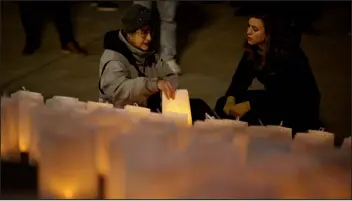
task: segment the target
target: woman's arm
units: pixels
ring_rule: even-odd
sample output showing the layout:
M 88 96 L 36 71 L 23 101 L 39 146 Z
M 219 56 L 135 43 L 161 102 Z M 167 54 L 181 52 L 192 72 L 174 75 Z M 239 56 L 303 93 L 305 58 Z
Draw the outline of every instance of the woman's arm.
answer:
M 147 99 L 149 96 L 158 91 L 157 82 L 158 78 L 154 78 L 140 77 L 132 79 L 129 78 L 127 69 L 122 62 L 116 61 L 110 61 L 107 65 L 100 79 L 100 87 L 105 94 L 110 97 L 113 97 L 113 104 L 117 106 L 123 106 L 127 104 L 140 103 Z
M 231 83 L 226 93 L 226 96 L 232 96 L 236 98 L 242 99 L 245 95 L 246 92 L 252 83 L 253 79 L 255 78 L 254 71 L 253 67 L 250 61 L 247 61 L 246 54 L 244 54 L 240 62 L 234 75 L 233 75 Z

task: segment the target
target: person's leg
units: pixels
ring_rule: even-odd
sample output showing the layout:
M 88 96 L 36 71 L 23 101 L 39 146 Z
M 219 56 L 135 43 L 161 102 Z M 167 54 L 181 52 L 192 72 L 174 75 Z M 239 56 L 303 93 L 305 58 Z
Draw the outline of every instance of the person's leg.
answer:
M 194 122 L 197 121 L 204 121 L 206 118 L 206 114 L 207 114 L 211 116 L 215 116 L 214 113 L 212 109 L 204 100 L 196 98 L 191 98 L 190 101 L 190 105 L 192 117 L 192 121 Z
M 219 98 L 216 103 L 214 111 L 215 111 L 217 116 L 224 119 L 233 119 L 233 117 L 228 115 L 224 113 L 223 109 L 226 103 L 227 97 L 225 96 L 223 96 Z
M 177 6 L 177 1 L 158 1 L 157 3 L 157 7 L 159 12 L 161 24 L 160 30 L 160 34 L 161 58 L 168 63 L 171 69 L 176 73 L 181 73 L 181 71 L 175 59 L 176 55 L 176 25 L 175 18 Z
M 18 2 L 19 6 L 20 16 L 22 24 L 26 37 L 26 43 L 22 53 L 25 55 L 29 55 L 34 53 L 40 46 L 41 38 L 41 33 L 42 29 L 43 21 L 41 14 L 42 11 L 40 9 L 39 2 L 31 2 L 27 1 L 25 2 Z
M 101 11 L 109 12 L 116 11 L 118 7 L 118 3 L 113 1 L 96 1 L 96 5 L 98 10 Z
M 146 1 L 140 0 L 137 0 L 133 1 L 134 4 L 138 4 L 150 9 L 151 9 L 152 5 L 152 1 L 150 0 L 144 0 Z
M 49 8 L 52 13 L 56 28 L 59 34 L 62 50 L 68 53 L 74 53 L 78 54 L 83 55 L 87 54 L 87 52 L 81 48 L 79 46 L 74 37 L 73 23 L 72 23 L 71 19 L 70 10 L 70 6 L 68 2 L 51 2 L 50 4 L 50 8 Z

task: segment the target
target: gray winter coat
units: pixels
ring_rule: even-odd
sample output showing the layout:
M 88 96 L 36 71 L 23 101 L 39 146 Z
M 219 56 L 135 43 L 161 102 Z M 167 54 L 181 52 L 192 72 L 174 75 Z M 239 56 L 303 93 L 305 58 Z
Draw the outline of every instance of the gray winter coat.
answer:
M 161 60 L 160 57 L 152 52 L 146 52 L 136 48 L 129 44 L 121 30 L 108 32 L 105 36 L 104 41 L 104 46 L 105 50 L 101 57 L 99 70 L 100 76 L 99 84 L 100 96 L 100 100 L 111 103 L 116 107 L 120 108 L 128 104 L 132 104 L 136 103 L 142 106 L 146 106 L 146 102 L 147 98 L 158 91 L 157 82 L 158 79 L 168 80 L 178 89 L 178 76 L 173 73 L 167 63 Z

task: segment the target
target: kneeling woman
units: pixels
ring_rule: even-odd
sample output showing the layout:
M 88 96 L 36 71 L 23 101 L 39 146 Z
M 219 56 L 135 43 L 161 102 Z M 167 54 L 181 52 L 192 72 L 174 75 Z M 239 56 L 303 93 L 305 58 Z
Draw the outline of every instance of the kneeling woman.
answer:
M 245 49 L 243 56 L 234 75 L 225 96 L 220 98 L 217 102 L 215 110 L 217 114 L 223 118 L 241 118 L 242 121 L 246 121 L 251 125 L 281 125 L 292 128 L 294 132 L 300 132 L 319 127 L 319 116 L 320 94 L 313 74 L 310 67 L 307 57 L 299 46 L 300 38 L 289 25 L 289 23 L 280 22 L 266 15 L 250 17 L 247 32 L 248 38 L 244 45 Z M 264 86 L 266 90 L 258 91 L 252 91 L 248 90 L 254 78 L 257 78 Z
M 100 97 L 100 101 L 112 103 L 116 107 L 122 108 L 126 105 L 130 105 L 135 103 L 141 106 L 147 107 L 154 111 L 161 110 L 160 105 L 160 92 L 164 92 L 168 98 L 173 98 L 178 85 L 178 76 L 174 74 L 166 62 L 162 61 L 157 54 L 150 50 L 150 44 L 152 39 L 151 32 L 151 14 L 149 9 L 137 4 L 133 4 L 126 12 L 121 19 L 123 27 L 121 30 L 111 31 L 106 34 L 104 40 L 104 46 L 105 50 L 100 61 L 100 78 L 99 83 Z M 204 101 L 197 99 L 191 99 L 192 118 L 194 120 L 199 120 L 204 119 L 204 113 L 211 110 Z M 198 104 L 201 108 L 192 106 Z

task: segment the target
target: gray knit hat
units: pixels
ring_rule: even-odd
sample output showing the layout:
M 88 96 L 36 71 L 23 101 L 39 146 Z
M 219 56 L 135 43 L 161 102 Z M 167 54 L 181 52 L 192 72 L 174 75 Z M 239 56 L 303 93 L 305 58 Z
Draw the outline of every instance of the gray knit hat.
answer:
M 122 16 L 121 18 L 123 29 L 126 33 L 132 33 L 136 31 L 146 25 L 150 25 L 151 21 L 151 10 L 139 4 L 133 4 Z

